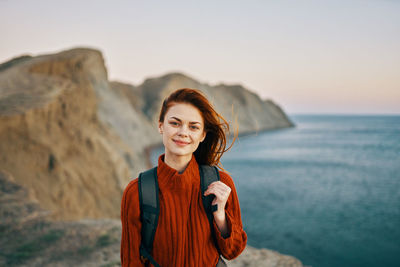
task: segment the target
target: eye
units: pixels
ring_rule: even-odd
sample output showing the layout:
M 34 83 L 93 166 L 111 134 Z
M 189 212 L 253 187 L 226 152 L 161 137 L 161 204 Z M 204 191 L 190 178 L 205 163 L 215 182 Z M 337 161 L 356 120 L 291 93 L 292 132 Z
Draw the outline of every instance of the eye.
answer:
M 192 126 L 192 128 L 197 130 L 198 129 L 200 128 L 196 126 Z
M 176 122 L 170 122 L 171 125 L 178 125 L 178 123 Z

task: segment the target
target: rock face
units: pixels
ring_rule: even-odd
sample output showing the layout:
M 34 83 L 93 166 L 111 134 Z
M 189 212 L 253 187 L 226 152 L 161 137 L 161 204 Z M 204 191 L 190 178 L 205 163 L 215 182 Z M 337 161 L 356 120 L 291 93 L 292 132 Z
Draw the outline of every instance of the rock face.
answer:
M 255 267 L 259 266 L 272 267 L 302 267 L 303 265 L 299 260 L 291 256 L 281 254 L 275 251 L 266 249 L 257 249 L 250 246 L 246 246 L 245 250 L 235 259 L 227 262 L 228 267 L 243 267 L 248 266 Z
M 201 89 L 206 94 L 221 114 L 232 124 L 237 115 L 240 133 L 294 126 L 280 108 L 270 100 L 263 101 L 255 94 L 238 85 L 228 85 L 209 86 L 180 73 L 172 73 L 156 78 L 150 78 L 137 86 L 109 81 L 101 52 L 93 49 L 78 48 L 49 55 L 18 57 L 0 65 L 0 176 L 3 189 L 0 199 L 1 225 L 0 252 L 0 265 L 13 260 L 22 248 L 15 244 L 16 254 L 11 250 L 5 254 L 4 246 L 8 246 L 7 238 L 19 231 L 30 232 L 41 241 L 49 239 L 61 246 L 60 240 L 67 242 L 63 262 L 49 262 L 44 258 L 37 257 L 26 266 L 71 266 L 77 264 L 67 256 L 81 258 L 74 249 L 85 240 L 93 243 L 96 238 L 103 238 L 101 232 L 108 231 L 107 238 L 107 244 L 107 248 L 95 246 L 96 251 L 105 251 L 103 256 L 99 254 L 80 261 L 84 266 L 112 266 L 120 257 L 114 253 L 119 252 L 120 224 L 120 203 L 124 187 L 143 170 L 149 167 L 148 148 L 161 143 L 161 137 L 156 129 L 160 104 L 169 93 L 176 89 L 185 87 Z M 94 246 L 89 244 L 81 246 L 83 253 Z M 48 232 L 34 232 L 44 225 Z M 105 254 L 110 255 L 107 261 L 99 261 Z M 253 266 L 244 261 L 237 266 Z M 49 255 L 56 253 L 54 249 L 48 249 Z M 13 233 L 11 226 L 19 226 Z M 269 266 L 293 266 L 289 265 L 264 265 Z M 232 103 L 235 114 L 231 115 Z M 36 243 L 27 243 L 28 247 Z
M 133 150 L 128 148 L 111 128 L 99 121 L 102 103 L 98 99 L 94 87 L 107 77 L 101 55 L 98 51 L 77 49 L 53 55 L 43 56 L 27 59 L 1 71 L 0 76 L 0 170 L 4 170 L 12 174 L 16 181 L 32 190 L 34 196 L 44 208 L 51 211 L 53 219 L 76 219 L 86 217 L 94 218 L 119 216 L 120 195 L 127 178 L 130 174 L 128 158 L 134 159 Z

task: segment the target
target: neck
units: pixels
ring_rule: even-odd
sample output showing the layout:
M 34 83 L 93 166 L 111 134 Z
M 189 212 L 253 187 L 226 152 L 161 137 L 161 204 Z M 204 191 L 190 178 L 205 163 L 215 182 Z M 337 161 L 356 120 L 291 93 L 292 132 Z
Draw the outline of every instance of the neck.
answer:
M 177 170 L 180 174 L 181 173 L 185 170 L 189 163 L 192 157 L 192 154 L 182 156 L 172 155 L 168 153 L 165 153 L 164 160 L 165 163 L 172 168 Z

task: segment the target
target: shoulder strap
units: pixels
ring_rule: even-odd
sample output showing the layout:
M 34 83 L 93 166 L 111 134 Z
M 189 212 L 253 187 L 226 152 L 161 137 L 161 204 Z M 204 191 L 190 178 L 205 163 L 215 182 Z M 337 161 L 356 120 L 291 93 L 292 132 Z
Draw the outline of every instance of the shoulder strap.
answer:
M 152 251 L 154 238 L 156 230 L 158 224 L 159 210 L 159 198 L 158 191 L 159 191 L 157 175 L 157 167 L 153 168 L 139 174 L 138 183 L 139 189 L 140 215 L 140 219 L 142 223 L 141 236 L 140 253 L 142 261 L 146 261 L 146 267 L 148 262 L 145 260 L 149 260 L 155 267 L 161 267 L 154 259 L 151 255 Z
M 212 235 L 214 240 L 214 243 L 220 255 L 221 255 L 221 252 L 218 246 L 218 244 L 215 236 L 216 234 L 214 230 L 213 223 L 213 212 L 217 210 L 217 205 L 210 206 L 212 202 L 215 197 L 216 196 L 212 194 L 210 195 L 204 196 L 204 193 L 212 182 L 221 180 L 220 179 L 219 172 L 217 168 L 218 167 L 207 165 L 200 165 L 199 170 L 200 172 L 201 188 L 203 204 L 205 210 L 208 218 L 211 230 Z

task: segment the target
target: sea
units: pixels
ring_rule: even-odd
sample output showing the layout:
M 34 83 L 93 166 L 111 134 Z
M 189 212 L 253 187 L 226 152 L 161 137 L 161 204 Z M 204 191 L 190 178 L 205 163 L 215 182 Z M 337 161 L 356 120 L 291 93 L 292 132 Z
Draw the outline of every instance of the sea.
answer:
M 248 245 L 258 248 L 266 248 L 297 257 L 305 266 L 320 267 L 400 267 L 400 115 L 312 115 L 298 114 L 288 116 L 296 127 L 261 132 L 239 137 L 235 142 L 232 148 L 223 155 L 221 162 L 223 166 L 231 175 L 234 181 L 240 204 L 243 227 L 248 237 Z M 152 151 L 151 156 L 154 165 L 157 161 L 158 155 L 164 152 L 163 147 Z

